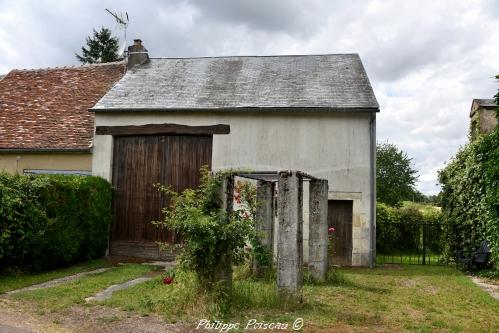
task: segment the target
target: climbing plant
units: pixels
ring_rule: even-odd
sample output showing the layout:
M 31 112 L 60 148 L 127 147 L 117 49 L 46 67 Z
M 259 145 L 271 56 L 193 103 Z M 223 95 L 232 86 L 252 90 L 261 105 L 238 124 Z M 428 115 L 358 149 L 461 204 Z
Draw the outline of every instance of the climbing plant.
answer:
M 480 137 L 464 146 L 439 174 L 439 180 L 442 186 L 442 208 L 447 254 L 452 257 L 458 249 L 472 250 L 476 249 L 482 240 L 490 240 L 493 261 L 499 264 L 499 130 L 497 129 L 488 135 Z

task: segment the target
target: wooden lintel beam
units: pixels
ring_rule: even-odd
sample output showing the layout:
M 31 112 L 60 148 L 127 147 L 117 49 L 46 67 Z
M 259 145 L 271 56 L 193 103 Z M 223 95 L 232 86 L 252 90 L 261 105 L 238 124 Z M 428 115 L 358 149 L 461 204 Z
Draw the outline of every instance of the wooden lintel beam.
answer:
M 166 123 L 164 124 L 131 125 L 127 126 L 96 126 L 96 135 L 103 135 L 124 136 L 133 135 L 165 135 L 169 134 L 174 135 L 202 135 L 225 134 L 230 134 L 230 125 L 221 124 L 204 126 L 194 126 L 175 124 L 170 124 Z

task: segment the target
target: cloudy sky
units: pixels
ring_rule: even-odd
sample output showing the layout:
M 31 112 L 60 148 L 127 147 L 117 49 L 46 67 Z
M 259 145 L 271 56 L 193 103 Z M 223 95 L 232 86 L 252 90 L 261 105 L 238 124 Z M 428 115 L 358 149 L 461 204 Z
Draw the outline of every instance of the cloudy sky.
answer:
M 141 37 L 151 56 L 161 57 L 344 53 L 360 53 L 381 107 L 378 119 L 378 140 L 394 143 L 408 153 L 420 175 L 418 188 L 426 194 L 438 193 L 437 172 L 467 139 L 469 109 L 473 98 L 492 98 L 499 85 L 493 78 L 499 71 L 499 0 L 262 0 L 106 1 L 98 0 L 62 1 L 36 0 L 28 1 L 0 0 L 0 75 L 14 68 L 39 68 L 78 64 L 73 54 L 78 51 L 93 28 L 110 27 L 118 38 L 123 36 L 122 30 L 104 9 L 109 8 L 118 12 L 129 12 L 128 40 Z

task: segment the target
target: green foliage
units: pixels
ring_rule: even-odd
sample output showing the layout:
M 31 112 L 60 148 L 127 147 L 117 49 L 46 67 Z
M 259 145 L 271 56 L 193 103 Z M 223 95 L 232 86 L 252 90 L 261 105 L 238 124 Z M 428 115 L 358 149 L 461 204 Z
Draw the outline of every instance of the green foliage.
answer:
M 257 202 L 256 191 L 256 186 L 252 183 L 248 181 L 237 181 L 234 187 L 236 195 L 235 196 L 235 200 L 241 207 L 238 211 L 242 218 L 251 219 L 252 225 L 248 237 L 248 241 L 252 248 L 246 248 L 244 249 L 250 252 L 254 259 L 260 266 L 269 268 L 272 263 L 272 252 L 260 242 L 260 236 L 262 236 L 257 230 L 257 225 L 262 222 L 256 219 L 256 213 L 258 206 L 263 203 Z
M 232 260 L 234 264 L 242 263 L 246 257 L 244 249 L 247 239 L 253 228 L 250 216 L 243 214 L 239 211 L 235 211 L 229 215 L 221 209 L 222 205 L 220 193 L 223 178 L 227 176 L 226 172 L 211 173 L 205 167 L 202 171 L 201 185 L 196 189 L 187 189 L 180 193 L 175 192 L 171 188 L 158 185 L 160 189 L 168 194 L 171 199 L 171 207 L 163 209 L 164 219 L 154 223 L 162 227 L 169 228 L 181 234 L 184 241 L 182 245 L 182 251 L 178 259 L 182 268 L 196 272 L 202 285 L 206 289 L 213 289 L 217 274 L 226 254 L 232 255 Z
M 435 209 L 423 209 L 418 205 L 410 205 L 403 207 L 392 207 L 382 203 L 377 203 L 376 212 L 376 248 L 378 253 L 386 254 L 403 253 L 414 253 L 422 250 L 422 224 L 433 224 L 438 226 L 440 224 L 441 216 L 440 212 Z M 433 238 L 431 244 L 427 244 L 431 250 L 438 245 L 439 239 Z
M 483 240 L 487 239 L 491 242 L 492 259 L 495 264 L 499 264 L 499 130 L 497 129 L 488 135 L 480 137 L 464 146 L 439 174 L 439 180 L 442 185 L 442 205 L 446 238 L 447 255 L 452 256 L 458 249 L 475 250 Z
M 75 54 L 76 57 L 82 64 L 104 63 L 117 61 L 121 59 L 118 53 L 119 45 L 119 39 L 111 36 L 111 32 L 109 29 L 102 27 L 100 31 L 93 30 L 93 37 L 87 37 L 86 40 L 87 47 L 82 47 L 82 55 Z
M 495 101 L 498 107 L 497 106 L 496 113 L 496 117 L 499 121 L 499 87 L 498 90 L 496 94 L 494 96 Z M 499 82 L 499 75 L 496 75 L 495 77 Z
M 411 163 L 412 159 L 408 157 L 406 153 L 398 149 L 395 145 L 387 143 L 377 143 L 376 162 L 377 167 L 376 172 L 376 181 L 377 201 L 393 206 L 397 206 L 404 200 L 413 199 L 413 196 L 417 196 L 417 192 L 414 187 L 416 181 L 418 177 L 416 171 L 411 168 Z
M 0 221 L 0 264 L 1 268 L 16 267 L 35 271 L 39 271 L 64 266 L 75 262 L 103 256 L 107 247 L 108 231 L 111 219 L 111 208 L 112 190 L 109 183 L 99 177 L 65 176 L 23 176 L 0 173 L 0 213 L 3 218 Z

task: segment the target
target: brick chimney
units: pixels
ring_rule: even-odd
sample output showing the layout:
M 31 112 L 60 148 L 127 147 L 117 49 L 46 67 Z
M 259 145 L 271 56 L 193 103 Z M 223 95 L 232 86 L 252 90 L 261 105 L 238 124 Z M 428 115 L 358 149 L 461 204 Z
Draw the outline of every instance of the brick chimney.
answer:
M 130 70 L 133 66 L 145 64 L 145 63 L 149 62 L 148 50 L 142 45 L 142 40 L 140 39 L 134 39 L 134 44 L 128 47 L 128 59 L 127 66 Z

